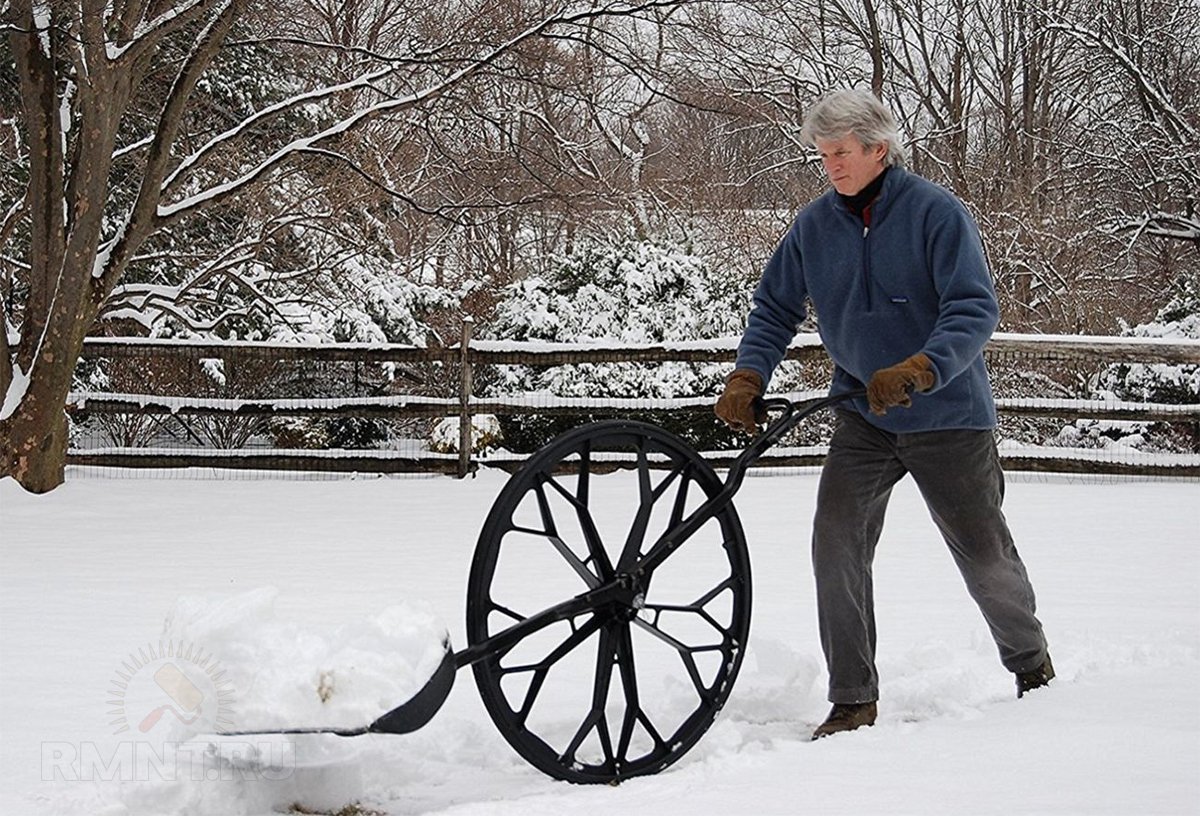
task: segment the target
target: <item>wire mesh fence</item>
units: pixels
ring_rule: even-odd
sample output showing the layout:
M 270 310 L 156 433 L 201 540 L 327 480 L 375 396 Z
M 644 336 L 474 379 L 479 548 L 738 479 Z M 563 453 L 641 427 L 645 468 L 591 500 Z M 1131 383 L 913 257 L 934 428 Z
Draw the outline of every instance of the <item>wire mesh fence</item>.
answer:
M 450 347 L 171 342 L 124 338 L 88 340 L 68 409 L 73 428 L 68 463 L 79 473 L 149 477 L 306 478 L 374 474 L 466 474 L 481 466 L 512 469 L 558 433 L 583 423 L 608 418 L 638 419 L 668 428 L 718 466 L 732 460 L 747 441 L 718 423 L 711 408 L 735 355 L 736 338 L 661 346 L 608 346 L 477 341 L 465 330 L 461 344 Z M 997 335 L 986 351 L 1001 420 L 997 432 L 1006 470 L 1195 478 L 1200 475 L 1200 405 L 1191 384 L 1200 368 L 1200 343 Z M 772 382 L 772 392 L 798 399 L 825 393 L 832 366 L 815 336 L 799 336 Z M 760 466 L 804 467 L 820 465 L 833 424 L 831 415 L 805 422 L 760 461 Z

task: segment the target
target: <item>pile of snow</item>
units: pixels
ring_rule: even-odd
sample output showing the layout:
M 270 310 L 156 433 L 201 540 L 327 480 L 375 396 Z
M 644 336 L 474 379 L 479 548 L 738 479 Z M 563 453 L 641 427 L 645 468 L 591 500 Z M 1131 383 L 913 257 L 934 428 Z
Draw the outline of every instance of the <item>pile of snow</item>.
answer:
M 127 658 L 113 692 L 120 715 L 129 721 L 125 739 L 137 741 L 126 757 L 117 752 L 109 763 L 117 776 L 136 776 L 121 797 L 134 813 L 166 801 L 183 812 L 249 812 L 285 809 L 300 803 L 310 809 L 337 809 L 364 796 L 361 766 L 366 740 L 330 734 L 223 734 L 218 732 L 305 728 L 352 729 L 366 725 L 416 694 L 434 673 L 444 654 L 448 631 L 426 602 L 403 602 L 365 619 L 302 625 L 279 617 L 276 610 L 277 588 L 265 587 L 235 595 L 181 596 L 167 615 L 160 644 L 143 647 Z M 117 767 L 130 762 L 140 766 L 133 774 Z
M 279 619 L 275 610 L 276 588 L 264 588 L 224 598 L 182 596 L 167 616 L 163 638 L 169 641 L 202 644 L 219 658 L 223 683 L 236 691 L 235 711 L 225 715 L 236 731 L 300 726 L 350 728 L 366 724 L 413 696 L 433 674 L 443 656 L 447 630 L 426 602 L 395 604 L 371 619 L 316 627 Z

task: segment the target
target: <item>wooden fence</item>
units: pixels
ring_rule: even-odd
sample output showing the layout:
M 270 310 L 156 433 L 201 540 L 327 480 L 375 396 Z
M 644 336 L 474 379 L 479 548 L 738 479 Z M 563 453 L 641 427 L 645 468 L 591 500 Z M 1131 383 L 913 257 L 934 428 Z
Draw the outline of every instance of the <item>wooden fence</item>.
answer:
M 225 367 L 286 363 L 301 369 L 337 363 L 358 368 L 390 366 L 439 370 L 441 393 L 389 393 L 371 396 L 303 396 L 251 394 L 234 398 L 183 392 L 176 378 L 166 393 L 142 393 L 155 389 L 81 391 L 72 395 L 67 409 L 76 417 L 119 416 L 150 417 L 407 419 L 449 417 L 459 418 L 458 452 L 438 454 L 427 451 L 254 449 L 209 446 L 179 447 L 134 446 L 73 447 L 67 456 L 70 464 L 130 468 L 240 468 L 383 473 L 438 472 L 466 475 L 481 463 L 511 469 L 524 458 L 513 455 L 472 456 L 470 441 L 473 417 L 483 415 L 581 415 L 596 410 L 597 401 L 518 394 L 484 396 L 476 393 L 477 373 L 486 366 L 552 366 L 613 363 L 732 363 L 737 339 L 642 346 L 522 343 L 473 340 L 469 321 L 458 345 L 431 348 L 358 344 L 305 345 L 241 342 L 189 342 L 126 338 L 90 339 L 85 343 L 84 364 L 119 363 L 129 370 L 178 370 L 196 361 L 220 361 Z M 1085 451 L 1026 446 L 1001 447 L 1006 469 L 1200 477 L 1200 405 L 1063 398 L 1062 392 L 1039 394 L 1032 377 L 1017 377 L 1028 386 L 1014 397 L 998 386 L 998 409 L 1003 419 L 1033 418 L 1061 426 L 1083 419 L 1171 424 L 1191 438 L 1190 451 L 1126 459 Z M 1013 368 L 1007 361 L 1022 360 L 1021 371 L 1096 370 L 1115 364 L 1200 366 L 1200 342 L 1131 338 L 1000 335 L 994 336 L 986 351 L 993 373 Z M 635 410 L 642 414 L 683 410 L 711 416 L 712 394 L 690 398 L 665 400 L 605 399 L 598 403 L 609 414 Z M 808 363 L 813 369 L 828 369 L 828 359 L 816 336 L 802 335 L 790 347 L 787 358 Z M 819 446 L 773 450 L 761 464 L 819 465 L 825 451 Z M 738 451 L 714 451 L 708 457 L 716 467 L 729 461 Z M 147 375 L 144 381 L 151 384 L 164 378 Z

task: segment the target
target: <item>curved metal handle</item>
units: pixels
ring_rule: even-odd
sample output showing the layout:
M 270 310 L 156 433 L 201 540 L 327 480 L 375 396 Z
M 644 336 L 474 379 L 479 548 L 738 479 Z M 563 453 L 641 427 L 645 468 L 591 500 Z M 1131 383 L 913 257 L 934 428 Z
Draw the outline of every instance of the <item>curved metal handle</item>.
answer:
M 751 403 L 757 417 L 761 416 L 765 422 L 769 412 L 776 409 L 783 411 L 785 415 L 789 415 L 794 412 L 797 404 L 786 398 L 780 397 L 773 398 L 763 397 L 758 397 Z
M 770 422 L 752 441 L 730 467 L 726 482 L 727 488 L 721 492 L 731 494 L 736 490 L 749 466 L 800 422 L 815 412 L 849 400 L 866 396 L 866 388 L 862 388 L 801 402 L 794 402 L 785 398 L 759 398 L 755 404 L 756 413 L 760 407 L 765 414 L 777 409 L 782 415 Z
M 690 515 L 669 529 L 649 550 L 639 564 L 639 572 L 651 572 L 702 525 L 728 504 L 738 489 L 750 465 L 798 423 L 815 412 L 850 399 L 866 396 L 866 388 L 851 391 L 799 403 L 783 398 L 760 399 L 762 409 L 766 411 L 777 409 L 783 413 L 779 418 L 771 422 L 731 464 L 724 484 L 720 491 L 709 498 Z

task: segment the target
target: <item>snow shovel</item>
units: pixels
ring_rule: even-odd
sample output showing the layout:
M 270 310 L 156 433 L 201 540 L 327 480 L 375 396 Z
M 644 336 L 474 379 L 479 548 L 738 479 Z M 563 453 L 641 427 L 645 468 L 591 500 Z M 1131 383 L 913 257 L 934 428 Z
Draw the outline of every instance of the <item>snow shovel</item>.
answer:
M 500 491 L 480 532 L 468 580 L 466 626 L 469 646 L 455 653 L 447 640 L 439 667 L 415 696 L 363 727 L 324 727 L 221 732 L 220 737 L 265 734 L 331 734 L 345 737 L 409 733 L 425 725 L 447 699 L 458 667 L 471 665 L 484 705 L 503 737 L 525 760 L 552 777 L 575 783 L 616 783 L 633 776 L 655 773 L 681 758 L 708 729 L 730 694 L 746 648 L 750 617 L 750 565 L 744 534 L 732 501 L 750 466 L 800 422 L 819 411 L 866 394 L 861 390 L 796 403 L 781 397 L 760 402 L 765 415 L 778 413 L 731 464 L 723 482 L 705 459 L 678 436 L 654 425 L 626 419 L 590 423 L 560 434 L 527 459 Z
M 215 734 L 221 737 L 233 737 L 265 735 L 327 734 L 344 737 L 352 737 L 375 733 L 406 734 L 417 730 L 429 722 L 448 696 L 453 686 L 456 669 L 455 657 L 448 639 L 443 642 L 444 650 L 442 658 L 432 675 L 412 697 L 366 725 L 355 727 L 328 726 L 220 731 Z

